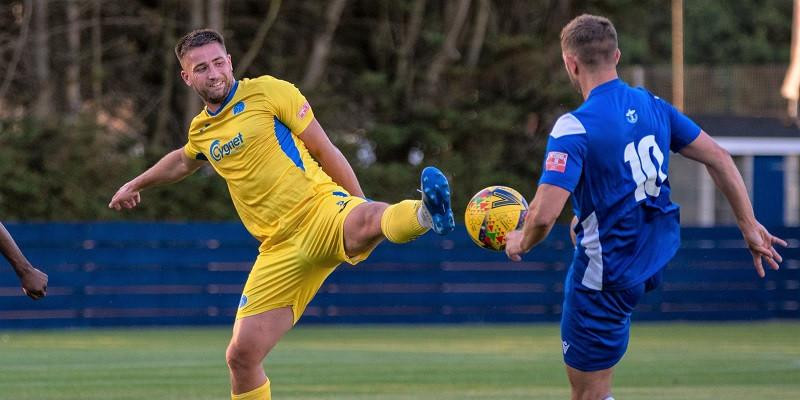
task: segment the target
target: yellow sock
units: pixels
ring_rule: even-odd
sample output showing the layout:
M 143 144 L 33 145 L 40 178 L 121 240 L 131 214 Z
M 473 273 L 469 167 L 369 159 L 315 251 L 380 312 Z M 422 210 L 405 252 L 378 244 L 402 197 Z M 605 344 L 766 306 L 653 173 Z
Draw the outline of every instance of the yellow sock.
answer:
M 231 393 L 231 400 L 271 400 L 270 382 L 268 378 L 267 381 L 261 386 L 255 389 L 245 393 L 239 394 L 235 394 Z
M 418 200 L 405 200 L 389 206 L 384 212 L 381 219 L 381 230 L 388 240 L 394 243 L 406 243 L 420 236 L 430 229 L 422 226 L 419 221 L 418 212 L 423 203 Z

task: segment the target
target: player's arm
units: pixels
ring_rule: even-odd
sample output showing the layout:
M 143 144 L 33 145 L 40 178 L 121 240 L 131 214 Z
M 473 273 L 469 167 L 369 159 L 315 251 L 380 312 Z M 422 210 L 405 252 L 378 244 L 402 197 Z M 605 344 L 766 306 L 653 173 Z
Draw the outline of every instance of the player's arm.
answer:
M 770 234 L 755 218 L 744 182 L 730 154 L 702 130 L 695 140 L 681 149 L 680 154 L 705 165 L 716 186 L 724 195 L 733 209 L 737 222 L 752 255 L 755 268 L 760 277 L 765 277 L 762 258 L 766 260 L 772 269 L 777 270 L 782 258 L 774 248 L 775 244 L 787 246 L 785 241 Z
M 48 276 L 36 268 L 32 266 L 25 256 L 24 256 L 6 228 L 0 222 L 0 251 L 13 268 L 19 279 L 24 293 L 33 299 L 38 300 L 46 295 Z
M 182 147 L 171 152 L 166 155 L 154 165 L 143 173 L 125 184 L 116 192 L 108 206 L 110 208 L 117 210 L 124 208 L 133 208 L 141 201 L 140 192 L 145 189 L 156 186 L 176 182 L 193 173 L 203 165 L 203 161 L 189 158 Z
M 336 183 L 340 185 L 352 195 L 364 197 L 364 194 L 361 188 L 354 172 L 350 164 L 338 148 L 332 143 L 323 129 L 316 119 L 313 119 L 305 129 L 298 136 L 304 143 L 311 156 L 319 163 L 321 167 Z
M 570 195 L 569 191 L 557 186 L 548 184 L 540 184 L 526 214 L 522 230 L 510 232 L 506 238 L 506 252 L 509 258 L 515 261 L 521 261 L 521 255 L 528 252 L 536 245 L 546 238 L 555 223 Z

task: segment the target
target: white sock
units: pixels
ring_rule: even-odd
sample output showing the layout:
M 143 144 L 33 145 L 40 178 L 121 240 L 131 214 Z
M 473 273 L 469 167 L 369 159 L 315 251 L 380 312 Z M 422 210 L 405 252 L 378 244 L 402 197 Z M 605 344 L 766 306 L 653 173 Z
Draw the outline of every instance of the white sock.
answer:
M 430 214 L 422 202 L 420 205 L 417 211 L 417 218 L 420 225 L 425 228 L 432 229 L 432 218 Z

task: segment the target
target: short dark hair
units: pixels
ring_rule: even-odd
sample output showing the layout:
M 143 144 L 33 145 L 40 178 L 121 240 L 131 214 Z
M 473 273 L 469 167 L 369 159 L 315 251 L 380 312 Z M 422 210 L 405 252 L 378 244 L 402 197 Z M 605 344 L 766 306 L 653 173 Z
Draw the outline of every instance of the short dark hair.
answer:
M 175 47 L 175 53 L 179 61 L 181 61 L 183 56 L 191 49 L 203 46 L 210 43 L 217 42 L 225 49 L 224 39 L 220 33 L 212 29 L 197 29 L 199 30 L 194 30 L 188 33 L 178 41 Z
M 573 19 L 562 29 L 560 37 L 562 51 L 574 54 L 580 63 L 592 69 L 602 64 L 613 62 L 615 52 L 618 47 L 617 33 L 611 21 L 604 17 L 587 14 L 583 14 Z

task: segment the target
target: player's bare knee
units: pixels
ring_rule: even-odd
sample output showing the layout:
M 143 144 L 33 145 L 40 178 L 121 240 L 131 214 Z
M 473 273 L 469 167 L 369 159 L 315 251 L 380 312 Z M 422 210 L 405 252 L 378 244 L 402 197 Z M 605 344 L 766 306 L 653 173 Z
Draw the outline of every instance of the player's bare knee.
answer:
M 355 245 L 366 242 L 370 242 L 376 237 L 382 234 L 380 226 L 383 213 L 388 205 L 380 202 L 374 202 L 361 204 L 347 217 L 345 224 L 346 234 L 347 241 Z
M 233 341 L 228 347 L 226 353 L 226 362 L 230 370 L 234 373 L 247 371 L 253 368 L 257 368 L 261 364 L 261 360 L 256 352 Z
M 603 385 L 593 385 L 595 386 L 579 387 L 572 387 L 572 400 L 604 400 L 613 399 L 607 386 Z

